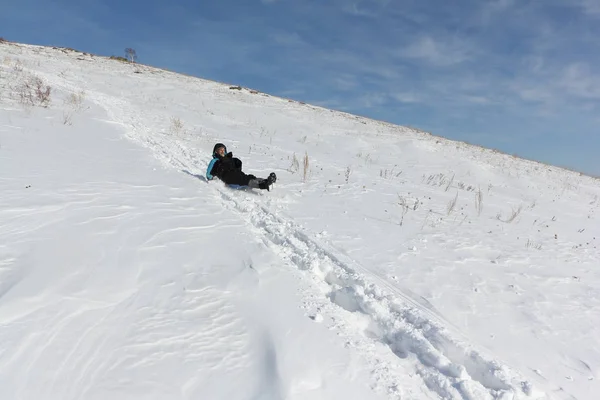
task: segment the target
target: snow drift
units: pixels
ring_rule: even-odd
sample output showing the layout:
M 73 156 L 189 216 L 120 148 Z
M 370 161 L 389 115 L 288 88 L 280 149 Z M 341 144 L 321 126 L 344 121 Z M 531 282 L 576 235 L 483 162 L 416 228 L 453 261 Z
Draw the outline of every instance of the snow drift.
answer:
M 599 225 L 600 183 L 591 177 L 437 137 L 415 130 L 303 104 L 241 88 L 68 50 L 7 43 L 0 45 L 0 187 L 0 397 L 10 399 L 154 398 L 159 399 L 594 399 L 600 388 L 600 276 Z M 279 178 L 272 192 L 235 191 L 203 178 L 213 144 L 218 141 L 243 160 L 245 170 L 261 177 L 274 170 Z

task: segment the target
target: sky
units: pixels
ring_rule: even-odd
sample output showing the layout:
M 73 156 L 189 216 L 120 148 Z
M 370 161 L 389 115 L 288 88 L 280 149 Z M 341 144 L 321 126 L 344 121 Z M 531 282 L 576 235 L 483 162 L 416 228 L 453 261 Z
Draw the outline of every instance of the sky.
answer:
M 0 38 L 23 43 L 69 47 L 101 55 L 123 55 L 127 46 L 136 49 L 138 62 L 221 82 L 240 85 L 275 95 L 428 131 L 432 134 L 496 149 L 511 154 L 600 176 L 600 39 L 600 0 L 455 0 L 451 1 L 427 0 L 182 0 L 175 2 L 142 0 L 0 0 Z

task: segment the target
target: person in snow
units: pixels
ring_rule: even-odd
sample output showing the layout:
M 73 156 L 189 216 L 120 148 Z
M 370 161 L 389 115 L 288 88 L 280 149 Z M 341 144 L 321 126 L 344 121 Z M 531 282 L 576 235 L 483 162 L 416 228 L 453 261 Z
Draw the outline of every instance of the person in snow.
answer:
M 227 151 L 226 146 L 221 143 L 217 143 L 213 149 L 213 157 L 208 166 L 206 176 L 209 181 L 215 178 L 215 177 L 230 185 L 237 185 L 269 190 L 271 185 L 276 181 L 276 175 L 272 172 L 267 179 L 258 178 L 250 174 L 245 174 L 242 170 L 242 160 L 233 157 L 233 153 Z

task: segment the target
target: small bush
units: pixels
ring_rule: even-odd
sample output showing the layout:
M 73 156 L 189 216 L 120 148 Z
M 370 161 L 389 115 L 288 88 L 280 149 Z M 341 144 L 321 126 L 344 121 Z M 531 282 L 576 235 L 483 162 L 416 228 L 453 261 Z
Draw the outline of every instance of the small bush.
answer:
M 20 103 L 24 105 L 48 107 L 50 103 L 51 87 L 45 84 L 42 79 L 34 75 L 32 75 L 23 80 L 23 81 L 17 88 L 17 95 Z
M 63 119 L 62 121 L 64 125 L 72 125 L 73 121 L 73 116 L 77 113 L 83 111 L 84 107 L 83 104 L 84 104 L 86 93 L 82 90 L 77 93 L 70 93 L 64 100 L 64 104 L 66 108 L 63 112 Z
M 77 111 L 81 110 L 83 103 L 85 99 L 85 91 L 81 90 L 80 92 L 76 93 L 72 93 L 68 95 L 64 102 L 64 103 L 72 108 Z
M 292 173 L 298 172 L 299 168 L 300 168 L 298 159 L 297 158 L 295 153 L 294 152 L 293 157 L 290 167 L 289 166 L 288 171 Z
M 127 58 L 119 56 L 113 56 L 115 55 L 111 56 L 110 55 L 110 59 L 128 63 L 130 61 Z
M 176 117 L 172 117 L 171 120 L 170 131 L 173 135 L 180 136 L 184 134 L 185 134 L 184 127 L 184 125 L 180 118 Z

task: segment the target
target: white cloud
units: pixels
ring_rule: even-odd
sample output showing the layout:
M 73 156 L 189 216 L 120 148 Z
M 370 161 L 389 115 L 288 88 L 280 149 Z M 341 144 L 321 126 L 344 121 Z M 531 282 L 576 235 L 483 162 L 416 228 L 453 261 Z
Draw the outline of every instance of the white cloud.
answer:
M 368 17 L 376 17 L 377 13 L 371 10 L 363 8 L 359 8 L 359 5 L 356 3 L 347 6 L 343 8 L 343 11 L 350 14 L 357 16 Z
M 417 95 L 413 92 L 396 92 L 390 94 L 390 97 L 402 103 L 417 103 L 422 102 L 422 101 L 421 97 Z
M 582 63 L 574 63 L 566 67 L 562 79 L 558 85 L 563 88 L 573 95 L 585 99 L 593 99 L 600 100 L 600 76 L 592 73 L 589 65 Z
M 526 101 L 535 102 L 545 103 L 550 101 L 554 98 L 554 94 L 552 92 L 548 87 L 544 86 L 531 86 L 527 87 L 515 86 L 514 90 L 521 99 Z
M 449 41 L 434 40 L 431 36 L 423 36 L 411 44 L 406 48 L 400 51 L 399 54 L 404 57 L 416 59 L 421 59 L 435 66 L 447 66 L 464 62 L 470 58 L 470 52 L 469 47 L 466 42 L 462 42 L 456 39 L 452 39 Z
M 596 16 L 600 16 L 600 1 L 598 0 L 579 0 L 579 4 L 583 9 L 586 14 Z
M 481 9 L 475 13 L 475 18 L 479 24 L 485 24 L 489 23 L 492 19 L 497 17 L 499 13 L 500 14 L 510 9 L 514 4 L 516 0 L 497 0 L 493 1 L 486 1 L 481 3 Z
M 359 84 L 357 79 L 355 75 L 349 74 L 343 74 L 338 76 L 333 79 L 334 86 L 341 90 L 347 91 L 356 88 Z
M 369 108 L 380 106 L 386 103 L 388 99 L 388 96 L 384 93 L 372 93 L 364 95 L 360 98 L 360 102 L 364 107 Z
M 462 97 L 467 101 L 471 103 L 484 105 L 482 104 L 491 104 L 492 100 L 484 96 L 480 95 L 467 95 Z
M 347 13 L 357 16 L 368 17 L 377 17 L 385 7 L 389 4 L 391 0 L 351 0 L 350 2 L 344 1 L 342 5 L 342 10 Z
M 307 44 L 306 43 L 299 34 L 295 33 L 279 32 L 281 33 L 275 33 L 270 36 L 276 43 L 283 45 L 290 46 L 295 46 Z

